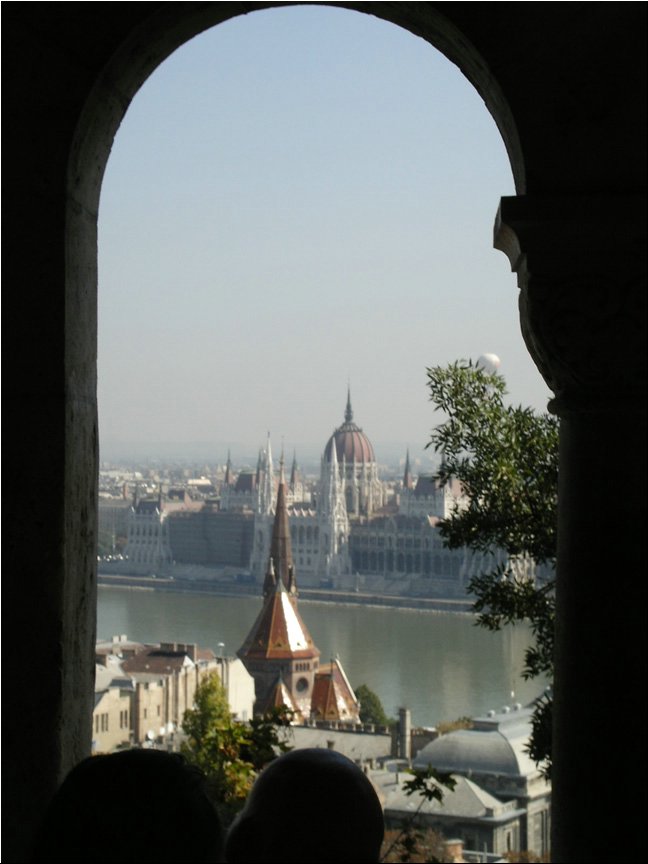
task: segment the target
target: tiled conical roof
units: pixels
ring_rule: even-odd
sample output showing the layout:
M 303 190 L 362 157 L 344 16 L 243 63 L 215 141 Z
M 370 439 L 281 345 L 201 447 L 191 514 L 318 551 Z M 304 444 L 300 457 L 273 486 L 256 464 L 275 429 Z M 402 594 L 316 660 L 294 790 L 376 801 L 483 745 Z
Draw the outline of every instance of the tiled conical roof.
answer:
M 241 659 L 259 659 L 274 660 L 295 658 L 300 659 L 311 659 L 319 657 L 319 652 L 296 607 L 296 603 L 292 600 L 281 579 L 277 578 L 273 593 L 268 595 L 258 616 L 238 654 Z
M 356 697 L 339 660 L 335 658 L 330 665 L 320 667 L 315 679 L 311 705 L 313 714 L 317 719 L 342 721 L 359 722 L 359 707 Z
M 285 707 L 294 713 L 294 720 L 303 721 L 303 717 L 289 689 L 280 674 L 270 691 L 266 700 L 260 707 L 260 713 L 266 713 L 274 709 Z

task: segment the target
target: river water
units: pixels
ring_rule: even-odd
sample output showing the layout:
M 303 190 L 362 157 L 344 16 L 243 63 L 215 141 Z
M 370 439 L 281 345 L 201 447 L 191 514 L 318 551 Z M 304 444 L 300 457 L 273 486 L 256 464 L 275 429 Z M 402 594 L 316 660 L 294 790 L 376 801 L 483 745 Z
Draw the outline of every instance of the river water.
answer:
M 543 691 L 545 679 L 522 680 L 523 653 L 530 640 L 529 627 L 520 624 L 495 634 L 475 626 L 472 615 L 336 604 L 299 600 L 300 613 L 321 653 L 322 664 L 338 653 L 353 687 L 365 683 L 378 694 L 388 715 L 395 716 L 402 705 L 410 708 L 414 725 L 431 726 L 463 716 L 474 716 L 517 702 L 525 704 Z M 184 594 L 128 588 L 100 586 L 98 605 L 98 639 L 107 639 L 121 633 L 136 641 L 149 642 L 171 641 L 194 642 L 219 652 L 218 644 L 223 641 L 225 654 L 232 655 L 239 649 L 261 606 L 260 598 Z

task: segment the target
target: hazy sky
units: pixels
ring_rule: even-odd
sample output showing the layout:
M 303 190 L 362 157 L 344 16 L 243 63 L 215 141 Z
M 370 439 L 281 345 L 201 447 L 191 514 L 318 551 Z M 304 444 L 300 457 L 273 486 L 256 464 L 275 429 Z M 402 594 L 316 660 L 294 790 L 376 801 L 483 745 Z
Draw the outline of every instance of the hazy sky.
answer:
M 138 92 L 116 137 L 103 184 L 99 225 L 99 400 L 101 456 L 160 454 L 222 460 L 229 446 L 235 459 L 254 454 L 270 430 L 275 453 L 282 445 L 306 459 L 320 452 L 333 429 L 342 422 L 349 380 L 356 421 L 371 438 L 380 462 L 408 446 L 419 459 L 436 419 L 426 389 L 426 367 L 489 352 L 499 355 L 512 400 L 544 411 L 550 394 L 527 353 L 519 331 L 516 281 L 505 256 L 492 248 L 492 228 L 500 196 L 515 194 L 503 142 L 480 97 L 455 66 L 424 41 L 392 25 L 358 12 L 312 5 L 253 12 L 212 29 L 178 49 Z

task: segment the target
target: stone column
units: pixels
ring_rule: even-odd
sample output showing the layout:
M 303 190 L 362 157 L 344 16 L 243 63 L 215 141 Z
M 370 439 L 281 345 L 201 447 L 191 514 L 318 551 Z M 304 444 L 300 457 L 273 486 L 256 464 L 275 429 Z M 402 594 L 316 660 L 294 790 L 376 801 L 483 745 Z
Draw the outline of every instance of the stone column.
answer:
M 558 862 L 617 861 L 620 847 L 628 861 L 640 857 L 645 813 L 645 620 L 646 602 L 645 525 L 645 318 L 645 213 L 642 202 L 632 197 L 534 198 L 503 198 L 496 222 L 495 246 L 506 253 L 518 278 L 522 333 L 533 359 L 555 396 L 548 409 L 560 417 L 560 445 L 556 637 L 553 748 L 552 861 Z M 627 821 L 619 822 L 619 795 L 623 796 Z

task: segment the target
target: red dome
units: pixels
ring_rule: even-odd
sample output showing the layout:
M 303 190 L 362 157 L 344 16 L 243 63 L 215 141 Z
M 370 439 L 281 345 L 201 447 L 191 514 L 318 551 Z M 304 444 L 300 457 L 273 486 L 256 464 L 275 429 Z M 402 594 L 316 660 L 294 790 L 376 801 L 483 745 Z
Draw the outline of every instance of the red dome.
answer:
M 343 462 L 370 463 L 375 462 L 374 450 L 371 443 L 360 427 L 353 422 L 353 415 L 349 394 L 345 414 L 345 422 L 337 428 L 326 444 L 324 455 L 326 460 L 330 462 L 332 458 L 332 450 L 334 443 L 336 448 L 337 462 Z
M 337 461 L 341 463 L 344 459 L 347 463 L 354 462 L 358 463 L 368 462 L 375 462 L 375 457 L 372 445 L 367 437 L 355 423 L 345 423 L 335 431 L 328 441 L 324 453 L 326 459 L 329 463 L 332 458 L 332 449 L 334 442 L 337 453 Z

